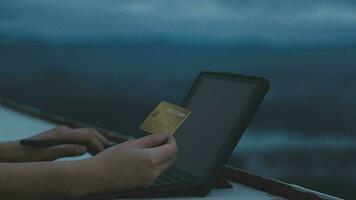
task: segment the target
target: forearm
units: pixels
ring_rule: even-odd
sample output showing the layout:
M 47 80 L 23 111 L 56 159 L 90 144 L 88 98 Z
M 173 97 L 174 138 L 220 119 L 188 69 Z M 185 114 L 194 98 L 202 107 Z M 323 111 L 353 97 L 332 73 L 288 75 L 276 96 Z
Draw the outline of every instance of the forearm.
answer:
M 24 199 L 28 200 L 35 199 L 69 199 L 89 194 L 96 193 L 100 186 L 100 174 L 97 173 L 99 170 L 92 166 L 90 160 L 82 160 L 84 161 L 60 162 L 47 162 L 25 163 L 0 163 L 0 189 L 1 199 Z
M 22 155 L 19 155 L 19 152 L 12 147 L 20 145 L 18 142 L 19 141 L 12 141 L 10 142 L 0 142 L 0 163 L 3 162 L 17 162 L 21 160 Z

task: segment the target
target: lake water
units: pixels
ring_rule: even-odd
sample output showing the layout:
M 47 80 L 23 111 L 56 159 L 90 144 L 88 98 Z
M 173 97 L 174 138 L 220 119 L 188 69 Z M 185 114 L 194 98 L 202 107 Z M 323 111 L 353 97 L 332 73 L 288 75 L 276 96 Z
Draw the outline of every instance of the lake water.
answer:
M 331 135 L 306 136 L 305 134 L 291 133 L 287 131 L 277 131 L 266 131 L 260 132 L 250 131 L 246 131 L 234 153 L 230 160 L 230 164 L 260 175 L 304 186 L 319 191 L 348 199 L 352 199 L 356 195 L 354 191 L 356 184 L 356 161 L 355 157 L 356 151 L 356 136 L 335 134 Z

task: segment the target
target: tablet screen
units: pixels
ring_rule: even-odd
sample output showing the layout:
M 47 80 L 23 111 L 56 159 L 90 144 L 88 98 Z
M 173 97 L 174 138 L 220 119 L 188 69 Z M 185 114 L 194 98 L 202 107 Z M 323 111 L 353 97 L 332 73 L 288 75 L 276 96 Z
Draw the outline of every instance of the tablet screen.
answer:
M 240 121 L 244 111 L 250 99 L 254 96 L 258 83 L 246 81 L 238 81 L 238 78 L 224 79 L 219 79 L 207 76 L 198 83 L 194 91 L 190 93 L 190 98 L 186 101 L 184 106 L 192 111 L 191 115 L 175 134 L 175 136 L 179 150 L 179 156 L 177 161 L 175 167 L 199 177 L 203 176 L 207 173 L 227 139 L 234 125 Z

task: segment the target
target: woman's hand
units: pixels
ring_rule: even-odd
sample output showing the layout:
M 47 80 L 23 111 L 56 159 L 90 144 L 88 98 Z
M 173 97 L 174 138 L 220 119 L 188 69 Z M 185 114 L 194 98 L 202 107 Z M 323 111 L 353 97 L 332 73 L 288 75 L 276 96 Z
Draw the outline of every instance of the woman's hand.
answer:
M 4 143 L 0 143 L 0 162 L 22 162 L 45 161 L 52 161 L 64 157 L 75 156 L 79 156 L 84 154 L 88 152 L 94 155 L 104 150 L 104 146 L 108 144 L 108 140 L 94 129 L 86 128 L 72 129 L 66 126 L 61 126 L 39 134 L 34 136 L 28 139 L 49 140 L 57 140 L 62 141 L 67 144 L 52 146 L 54 147 L 40 148 L 20 145 L 19 141 L 8 142 Z
M 178 149 L 174 138 L 169 138 L 169 134 L 157 134 L 148 136 L 138 139 L 119 144 L 106 150 L 92 158 L 88 160 L 90 166 L 94 167 L 96 173 L 92 177 L 97 176 L 97 180 L 95 186 L 91 191 L 95 193 L 116 192 L 131 189 L 149 187 L 157 177 L 174 163 L 177 157 Z
M 1 199 L 52 199 L 76 199 L 79 197 L 95 194 L 117 192 L 137 188 L 143 188 L 149 186 L 161 173 L 172 165 L 176 159 L 177 155 L 177 147 L 174 139 L 165 134 L 149 136 L 119 144 L 104 151 L 89 159 L 74 161 L 50 162 L 10 163 L 8 162 L 0 163 L 0 187 Z M 85 129 L 70 129 L 66 127 L 59 127 L 59 129 L 55 129 L 39 135 L 35 136 L 36 138 L 55 139 L 61 139 L 64 141 L 76 142 L 80 145 L 56 147 L 57 149 L 30 149 L 31 153 L 26 154 L 30 160 L 51 160 L 66 155 L 77 155 L 73 149 L 84 149 L 80 153 L 87 149 L 91 149 L 95 152 L 101 151 L 103 148 L 104 139 L 91 130 Z M 13 149 L 24 153 L 17 147 Z M 0 149 L 0 156 L 3 155 L 2 149 Z M 72 135 L 76 135 L 73 139 Z

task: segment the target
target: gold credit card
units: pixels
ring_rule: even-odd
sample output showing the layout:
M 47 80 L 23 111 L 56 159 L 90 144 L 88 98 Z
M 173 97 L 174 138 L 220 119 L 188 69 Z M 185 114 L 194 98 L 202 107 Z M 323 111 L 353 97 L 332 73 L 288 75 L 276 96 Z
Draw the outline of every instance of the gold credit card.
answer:
M 152 134 L 167 133 L 171 135 L 175 132 L 184 121 L 190 115 L 191 111 L 182 107 L 163 101 L 149 114 L 149 115 L 141 125 L 140 124 L 140 129 Z

